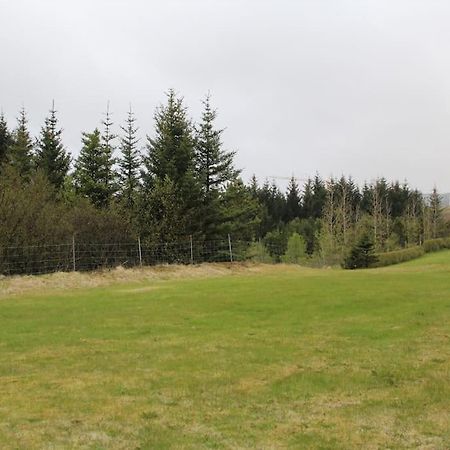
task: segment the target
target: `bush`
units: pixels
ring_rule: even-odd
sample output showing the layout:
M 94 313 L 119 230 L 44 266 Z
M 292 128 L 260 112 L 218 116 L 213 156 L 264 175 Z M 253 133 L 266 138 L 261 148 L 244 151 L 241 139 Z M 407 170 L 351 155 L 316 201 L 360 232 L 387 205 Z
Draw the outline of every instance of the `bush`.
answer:
M 275 230 L 266 234 L 263 240 L 265 247 L 273 258 L 275 262 L 279 262 L 282 256 L 286 251 L 288 238 L 287 237 L 287 233 L 283 231 L 279 230 Z
M 298 233 L 294 233 L 289 237 L 287 245 L 287 249 L 285 253 L 281 258 L 282 262 L 287 263 L 299 264 L 306 256 L 306 247 L 305 240 Z
M 360 239 L 354 246 L 351 251 L 347 258 L 345 258 L 343 266 L 347 269 L 367 268 L 371 266 L 378 261 L 377 257 L 374 253 L 374 245 L 373 243 L 367 234 L 364 234 Z
M 426 253 L 431 252 L 438 251 L 444 249 L 450 249 L 450 238 L 436 238 L 438 239 L 433 239 L 425 241 L 423 245 L 424 250 Z
M 262 242 L 255 242 L 251 244 L 246 253 L 246 259 L 247 259 L 253 262 L 262 263 L 266 263 L 268 264 L 274 262 L 272 257 Z
M 404 262 L 417 258 L 424 255 L 425 253 L 424 247 L 416 246 L 400 250 L 377 254 L 378 261 L 371 267 L 380 267 L 387 266 Z

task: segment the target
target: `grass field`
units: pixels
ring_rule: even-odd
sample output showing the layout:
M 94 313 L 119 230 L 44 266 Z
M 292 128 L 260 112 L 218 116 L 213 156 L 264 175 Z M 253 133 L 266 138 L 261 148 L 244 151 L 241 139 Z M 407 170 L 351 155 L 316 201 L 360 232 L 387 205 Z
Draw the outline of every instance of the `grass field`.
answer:
M 172 277 L 170 270 L 161 277 L 138 277 L 133 281 L 110 282 L 77 289 L 49 284 L 16 294 L 9 281 L 0 281 L 0 387 L 0 449 L 169 449 L 251 449 L 354 449 L 402 448 L 449 449 L 450 441 L 450 252 L 439 252 L 399 266 L 364 271 L 316 270 L 283 265 L 240 269 L 212 268 L 210 276 L 204 268 L 185 269 L 185 275 Z M 36 283 L 53 277 L 24 279 L 24 284 Z

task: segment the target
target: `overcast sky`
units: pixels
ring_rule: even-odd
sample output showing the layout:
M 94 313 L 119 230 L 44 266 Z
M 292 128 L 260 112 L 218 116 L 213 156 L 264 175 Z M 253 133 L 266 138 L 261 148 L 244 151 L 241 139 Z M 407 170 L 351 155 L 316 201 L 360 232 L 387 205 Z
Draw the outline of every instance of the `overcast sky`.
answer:
M 79 153 L 81 131 L 89 131 L 98 126 L 109 99 L 116 126 L 123 121 L 131 101 L 143 135 L 152 133 L 154 108 L 164 100 L 164 93 L 171 87 L 183 95 L 193 117 L 198 119 L 201 109 L 201 100 L 209 90 L 219 111 L 218 125 L 226 128 L 224 139 L 226 147 L 238 151 L 237 162 L 246 180 L 255 172 L 261 181 L 270 176 L 313 176 L 317 171 L 324 176 L 352 175 L 359 182 L 384 176 L 390 179 L 408 180 L 412 186 L 429 192 L 435 184 L 441 192 L 450 192 L 450 0 L 424 0 L 179 0 L 0 0 L 0 104 L 10 124 L 14 124 L 18 109 L 24 104 L 29 114 L 31 131 L 37 133 L 54 98 L 63 129 L 65 146 L 75 155 Z

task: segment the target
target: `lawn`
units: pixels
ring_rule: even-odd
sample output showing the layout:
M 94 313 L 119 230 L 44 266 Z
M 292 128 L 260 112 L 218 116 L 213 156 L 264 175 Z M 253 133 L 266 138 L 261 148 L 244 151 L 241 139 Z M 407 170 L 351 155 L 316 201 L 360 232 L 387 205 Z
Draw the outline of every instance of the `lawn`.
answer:
M 3 295 L 0 302 L 0 448 L 5 449 L 254 449 L 356 449 L 401 448 L 450 449 L 450 252 L 445 251 L 394 267 L 361 271 L 304 268 L 283 265 L 235 270 L 209 276 L 182 276 L 115 282 L 97 287 L 70 288 L 48 287 Z

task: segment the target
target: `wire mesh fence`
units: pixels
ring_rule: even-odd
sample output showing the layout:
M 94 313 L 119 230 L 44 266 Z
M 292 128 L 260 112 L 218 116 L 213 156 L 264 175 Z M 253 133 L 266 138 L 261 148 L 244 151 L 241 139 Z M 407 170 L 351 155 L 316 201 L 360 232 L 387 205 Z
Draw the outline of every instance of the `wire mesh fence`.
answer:
M 231 262 L 251 260 L 258 257 L 257 253 L 250 251 L 255 242 L 233 240 L 228 236 L 224 239 L 208 241 L 196 241 L 191 238 L 178 242 L 151 244 L 142 244 L 139 238 L 136 242 L 120 243 L 89 243 L 77 242 L 75 238 L 70 243 L 62 244 L 4 247 L 0 247 L 0 275 L 29 275 L 42 274 L 63 271 L 89 271 L 103 268 L 147 266 L 162 264 L 197 264 L 207 262 Z M 264 251 L 274 255 L 280 253 L 278 248 L 264 248 Z

